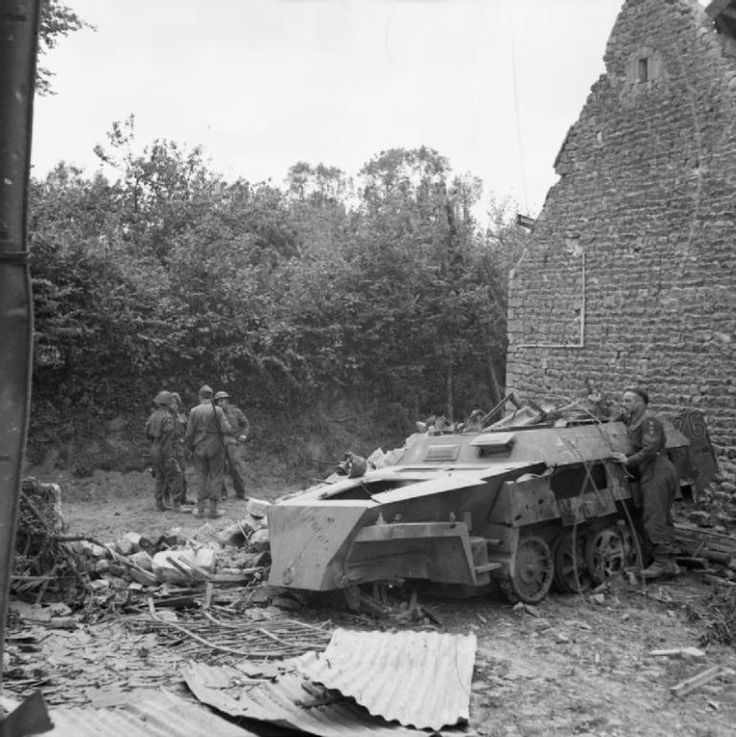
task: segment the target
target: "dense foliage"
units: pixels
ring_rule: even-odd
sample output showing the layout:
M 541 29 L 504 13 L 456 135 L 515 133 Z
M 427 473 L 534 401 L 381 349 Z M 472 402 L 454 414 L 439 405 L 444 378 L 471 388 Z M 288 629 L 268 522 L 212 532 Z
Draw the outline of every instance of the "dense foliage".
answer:
M 32 186 L 31 251 L 36 320 L 34 395 L 36 404 L 93 408 L 105 412 L 124 412 L 134 397 L 150 398 L 160 387 L 178 388 L 190 401 L 203 381 L 232 391 L 250 406 L 276 412 L 297 412 L 320 399 L 350 396 L 367 406 L 384 407 L 408 420 L 436 412 L 460 418 L 476 406 L 488 407 L 497 397 L 505 356 L 505 262 L 522 237 L 501 219 L 490 233 L 480 233 L 471 213 L 480 191 L 479 182 L 452 176 L 448 161 L 431 149 L 389 150 L 369 160 L 354 183 L 336 168 L 295 163 L 283 188 L 240 180 L 229 183 L 208 168 L 201 149 L 185 150 L 171 141 L 157 141 L 138 154 L 132 153 L 133 119 L 113 126 L 106 145 L 96 150 L 108 174 L 89 177 L 64 164 Z

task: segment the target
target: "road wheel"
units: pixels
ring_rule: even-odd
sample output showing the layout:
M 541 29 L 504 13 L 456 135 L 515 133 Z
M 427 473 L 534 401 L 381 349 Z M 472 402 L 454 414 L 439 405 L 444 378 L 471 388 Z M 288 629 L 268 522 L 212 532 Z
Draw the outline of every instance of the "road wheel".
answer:
M 593 585 L 597 586 L 613 576 L 619 574 L 623 571 L 625 563 L 624 543 L 618 528 L 607 527 L 590 534 L 586 544 L 586 561 L 588 572 L 592 581 Z
M 520 601 L 531 604 L 539 603 L 548 593 L 551 586 L 554 574 L 554 564 L 552 554 L 548 545 L 543 539 L 535 536 L 529 536 L 520 538 L 515 558 L 515 565 L 508 580 L 502 584 L 502 589 L 509 600 L 513 603 Z
M 585 551 L 585 535 L 580 531 L 569 531 L 558 538 L 554 546 L 554 575 L 553 584 L 556 590 L 565 593 L 582 593 L 591 588 L 591 579 L 588 572 Z M 573 552 L 573 539 L 575 544 L 575 549 Z

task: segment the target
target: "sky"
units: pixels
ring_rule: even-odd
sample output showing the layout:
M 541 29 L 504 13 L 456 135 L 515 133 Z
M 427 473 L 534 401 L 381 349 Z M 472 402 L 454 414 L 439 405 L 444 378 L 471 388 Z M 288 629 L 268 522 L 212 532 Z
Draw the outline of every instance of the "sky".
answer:
M 483 203 L 511 197 L 520 213 L 538 215 L 547 191 L 557 179 L 552 166 L 569 127 L 577 120 L 593 83 L 605 70 L 602 55 L 623 0 L 62 0 L 97 30 L 84 29 L 64 39 L 41 60 L 53 73 L 55 95 L 37 98 L 34 111 L 32 175 L 42 177 L 61 160 L 92 173 L 100 166 L 93 152 L 113 123 L 134 114 L 138 150 L 158 139 L 170 139 L 185 147 L 202 146 L 211 168 L 231 180 L 267 181 L 282 186 L 290 166 L 299 161 L 338 167 L 352 177 L 374 156 L 389 148 L 429 146 L 448 158 L 455 173 L 477 175 L 484 183 Z

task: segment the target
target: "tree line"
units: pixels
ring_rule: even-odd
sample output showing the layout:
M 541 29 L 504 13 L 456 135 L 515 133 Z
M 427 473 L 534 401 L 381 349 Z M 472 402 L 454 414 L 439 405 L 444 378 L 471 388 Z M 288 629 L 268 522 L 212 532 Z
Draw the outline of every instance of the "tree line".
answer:
M 125 413 L 134 397 L 150 397 L 161 387 L 176 387 L 193 395 L 200 384 L 213 381 L 267 412 L 298 412 L 323 396 L 351 395 L 367 405 L 399 408 L 407 418 L 435 412 L 457 417 L 497 399 L 504 374 L 507 269 L 524 240 L 497 204 L 490 227 L 480 228 L 472 214 L 482 190 L 477 179 L 454 176 L 449 161 L 431 148 L 393 149 L 374 155 L 353 181 L 335 167 L 296 162 L 281 187 L 269 182 L 228 181 L 210 168 L 202 150 L 159 139 L 135 154 L 134 119 L 113 124 L 104 145 L 94 149 L 104 167 L 90 176 L 62 162 L 44 178 L 32 179 L 29 230 L 35 313 L 34 406 Z

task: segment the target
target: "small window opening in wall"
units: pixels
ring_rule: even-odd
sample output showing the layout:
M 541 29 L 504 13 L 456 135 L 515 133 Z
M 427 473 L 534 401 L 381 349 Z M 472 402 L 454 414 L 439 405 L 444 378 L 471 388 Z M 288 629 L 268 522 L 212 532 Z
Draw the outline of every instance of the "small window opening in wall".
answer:
M 647 82 L 649 78 L 648 59 L 647 57 L 638 59 L 638 82 Z

